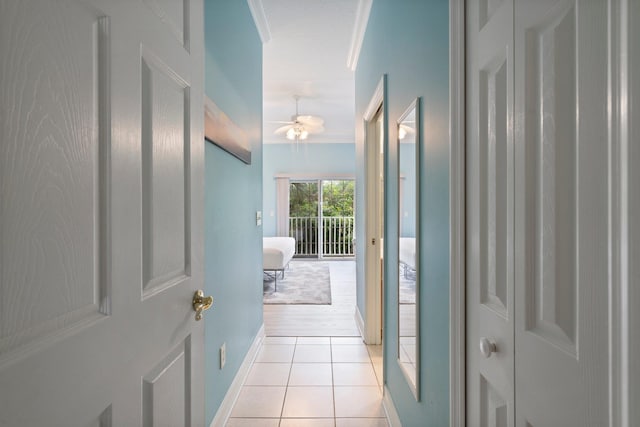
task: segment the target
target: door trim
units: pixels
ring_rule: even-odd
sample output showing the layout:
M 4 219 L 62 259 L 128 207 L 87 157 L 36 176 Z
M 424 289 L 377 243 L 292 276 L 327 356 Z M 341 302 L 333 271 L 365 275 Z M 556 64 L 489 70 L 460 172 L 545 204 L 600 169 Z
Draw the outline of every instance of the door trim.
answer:
M 633 137 L 638 131 L 638 126 L 634 121 L 634 110 L 640 98 L 638 83 L 633 84 L 633 78 L 640 70 L 640 62 L 632 41 L 639 36 L 638 24 L 632 17 L 640 8 L 630 0 L 615 0 L 610 2 L 609 43 L 609 103 L 608 108 L 610 132 L 609 137 L 610 187 L 609 210 L 610 222 L 609 239 L 610 267 L 609 285 L 610 313 L 609 366 L 610 426 L 629 427 L 638 423 L 638 413 L 632 402 L 637 401 L 640 372 L 633 362 L 640 357 L 640 345 L 633 338 L 633 328 L 638 319 L 635 309 L 638 305 L 640 294 L 634 289 L 633 282 L 637 282 L 638 269 L 631 260 L 633 249 L 638 247 L 639 232 L 637 223 L 629 219 L 639 210 L 638 199 L 631 196 L 633 181 L 637 180 L 638 151 L 633 149 Z
M 450 53 L 449 57 L 450 75 L 449 97 L 450 101 L 450 163 L 449 167 L 450 199 L 450 354 L 450 426 L 455 427 L 465 426 L 466 404 L 465 400 L 466 392 L 466 332 L 465 328 L 466 316 L 466 259 L 465 232 L 466 228 L 465 183 L 466 169 L 465 111 L 466 107 L 465 92 L 465 0 L 454 0 L 449 3 L 449 23 Z
M 365 135 L 365 203 L 366 208 L 365 215 L 365 232 L 366 240 L 363 245 L 365 249 L 365 294 L 364 339 L 367 344 L 382 344 L 382 304 L 381 295 L 382 291 L 378 249 L 379 245 L 371 245 L 371 236 L 377 235 L 377 221 L 372 219 L 372 211 L 376 216 L 379 209 L 376 205 L 377 179 L 374 175 L 378 168 L 373 162 L 379 162 L 377 140 L 374 145 L 370 144 L 372 129 L 377 125 L 373 121 L 378 111 L 382 108 L 383 131 L 384 147 L 388 146 L 387 77 L 385 73 L 379 82 L 363 116 Z

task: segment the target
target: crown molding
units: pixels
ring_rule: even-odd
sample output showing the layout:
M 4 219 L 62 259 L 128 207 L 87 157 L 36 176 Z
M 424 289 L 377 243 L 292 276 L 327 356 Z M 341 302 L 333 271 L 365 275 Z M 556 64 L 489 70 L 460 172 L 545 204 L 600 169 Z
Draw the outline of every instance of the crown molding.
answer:
M 263 45 L 269 42 L 271 38 L 270 30 L 267 18 L 264 9 L 262 0 L 247 0 L 251 13 Z
M 348 67 L 351 71 L 355 71 L 363 42 L 368 22 L 373 0 L 359 0 L 353 32 L 351 40 L 347 62 Z

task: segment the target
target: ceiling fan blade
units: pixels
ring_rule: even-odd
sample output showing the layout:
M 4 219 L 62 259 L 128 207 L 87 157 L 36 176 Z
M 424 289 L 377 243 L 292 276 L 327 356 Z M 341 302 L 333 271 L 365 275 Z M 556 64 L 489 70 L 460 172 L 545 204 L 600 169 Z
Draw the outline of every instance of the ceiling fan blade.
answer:
M 400 128 L 401 128 L 409 134 L 411 134 L 415 133 L 415 128 L 411 125 L 400 124 Z
M 291 121 L 265 121 L 265 123 L 274 124 L 292 124 L 295 122 Z
M 280 127 L 274 131 L 274 134 L 279 135 L 286 133 L 287 131 L 293 127 L 294 126 L 290 124 L 288 125 L 287 125 Z
M 300 115 L 302 116 L 297 116 L 296 120 L 300 123 L 304 125 L 315 126 L 319 126 L 323 125 L 324 121 L 322 118 L 316 116 L 306 115 Z
M 308 125 L 304 125 L 305 129 L 310 133 L 320 133 L 324 132 L 325 128 L 321 125 L 314 125 L 316 126 Z

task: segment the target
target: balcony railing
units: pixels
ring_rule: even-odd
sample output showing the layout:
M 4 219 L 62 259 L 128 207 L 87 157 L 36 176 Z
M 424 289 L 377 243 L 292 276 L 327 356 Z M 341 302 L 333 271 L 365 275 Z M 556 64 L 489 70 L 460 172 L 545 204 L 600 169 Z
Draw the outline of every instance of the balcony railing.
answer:
M 318 217 L 289 217 L 289 235 L 296 240 L 296 256 L 318 256 Z
M 324 257 L 349 257 L 354 255 L 353 247 L 354 231 L 354 217 L 322 217 L 321 235 L 319 235 L 318 225 L 319 223 L 318 217 L 289 217 L 289 234 L 296 239 L 296 256 L 303 257 L 314 257 L 319 255 L 319 246 L 321 246 L 321 255 Z

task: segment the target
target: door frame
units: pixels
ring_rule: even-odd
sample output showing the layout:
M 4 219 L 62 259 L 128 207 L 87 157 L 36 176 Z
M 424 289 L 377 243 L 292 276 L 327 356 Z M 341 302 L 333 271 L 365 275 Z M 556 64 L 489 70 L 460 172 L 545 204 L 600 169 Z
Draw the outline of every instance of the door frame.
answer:
M 379 228 L 378 184 L 379 180 L 379 147 L 375 131 L 377 112 L 381 111 L 383 123 L 383 146 L 388 148 L 388 110 L 387 77 L 385 73 L 379 82 L 363 116 L 364 129 L 365 173 L 365 181 L 364 204 L 366 208 L 364 217 L 365 237 L 364 245 L 365 251 L 365 279 L 364 294 L 365 300 L 364 339 L 367 344 L 382 344 L 383 313 L 382 302 L 382 291 L 379 249 L 379 243 L 372 243 L 373 236 L 377 236 Z
M 640 225 L 631 219 L 640 212 L 640 199 L 632 190 L 639 174 L 640 152 L 633 141 L 640 133 L 638 114 L 640 103 L 640 85 L 637 81 L 640 71 L 640 55 L 635 41 L 640 35 L 640 26 L 635 18 L 640 10 L 640 5 L 632 0 L 611 0 L 609 5 L 608 68 L 609 78 L 608 87 L 609 151 L 609 257 L 609 364 L 609 391 L 610 425 L 624 427 L 635 425 L 640 421 L 640 413 L 634 405 L 640 395 L 640 368 L 636 362 L 640 357 L 640 341 L 634 337 L 633 329 L 638 326 L 640 318 L 636 312 L 640 302 L 640 293 L 637 289 L 640 270 L 632 260 L 637 255 L 640 242 Z
M 640 25 L 632 19 L 633 13 L 630 9 L 640 10 L 631 0 L 611 0 L 609 22 L 609 91 L 608 110 L 611 130 L 609 138 L 610 184 L 609 212 L 610 218 L 609 242 L 610 252 L 609 300 L 610 326 L 608 369 L 609 373 L 610 415 L 610 426 L 629 427 L 637 421 L 637 413 L 632 402 L 640 393 L 640 368 L 632 362 L 640 357 L 640 343 L 633 339 L 632 328 L 639 318 L 634 309 L 640 304 L 640 292 L 633 289 L 633 282 L 638 280 L 638 268 L 629 260 L 630 253 L 639 246 L 640 225 L 630 220 L 631 215 L 640 211 L 640 199 L 632 197 L 633 180 L 637 179 L 640 150 L 631 150 L 633 136 L 640 132 L 638 121 L 634 121 L 632 111 L 639 105 L 640 85 L 632 83 L 632 76 L 640 74 L 640 58 L 632 43 L 640 34 Z M 465 115 L 466 105 L 465 22 L 466 0 L 453 0 L 449 2 L 450 78 L 450 202 L 450 427 L 466 426 L 466 350 L 465 346 L 466 334 L 466 263 L 465 208 L 466 142 Z
M 451 0 L 449 4 L 449 28 L 450 50 L 449 58 L 450 76 L 449 98 L 450 128 L 449 176 L 450 242 L 450 293 L 449 297 L 450 329 L 450 427 L 461 427 L 466 425 L 466 311 L 466 165 L 466 138 L 465 119 L 466 101 L 465 93 L 466 83 L 465 45 L 466 29 L 465 17 L 466 7 L 466 0 Z

